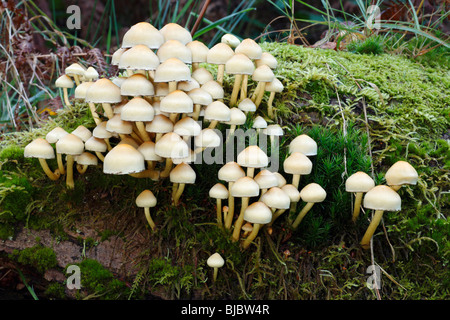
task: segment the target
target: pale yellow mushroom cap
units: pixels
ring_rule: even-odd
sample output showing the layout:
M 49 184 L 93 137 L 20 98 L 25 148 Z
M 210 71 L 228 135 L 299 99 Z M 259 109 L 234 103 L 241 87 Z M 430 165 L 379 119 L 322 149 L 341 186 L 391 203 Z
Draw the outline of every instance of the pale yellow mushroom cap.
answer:
M 94 155 L 86 151 L 81 154 L 77 156 L 76 157 L 76 162 L 81 165 L 96 166 L 98 163 L 98 158 Z
M 55 128 L 48 132 L 45 139 L 50 143 L 56 143 L 60 138 L 68 133 L 67 131 L 60 127 L 55 127 Z
M 278 209 L 288 209 L 290 206 L 291 200 L 287 193 L 282 190 L 281 188 L 277 187 L 271 187 L 270 189 L 261 196 L 261 201 L 265 203 L 268 207 Z
M 121 119 L 121 114 L 115 114 L 113 117 L 106 122 L 106 130 L 113 133 L 122 134 L 131 134 L 133 130 L 133 127 L 132 122 L 126 121 Z
M 85 100 L 86 102 L 101 103 L 117 103 L 121 102 L 122 98 L 120 88 L 116 85 L 110 80 L 106 78 L 101 78 L 96 81 L 89 87 L 87 91 Z
M 170 58 L 165 61 L 159 65 L 156 69 L 154 79 L 155 82 L 161 82 L 182 81 L 187 81 L 191 79 L 191 72 L 189 67 L 178 58 Z
M 206 68 L 200 67 L 202 68 L 197 68 L 192 74 L 192 78 L 196 80 L 200 85 L 202 85 L 209 81 L 213 80 L 214 78 L 210 71 L 209 72 Z
M 259 173 L 255 175 L 254 180 L 257 182 L 261 189 L 268 189 L 273 187 L 278 186 L 278 180 L 275 174 L 267 169 L 262 169 Z
M 168 132 L 161 137 L 155 144 L 155 153 L 160 156 L 164 158 L 185 158 L 189 156 L 190 152 L 189 146 L 187 144 L 179 135 L 173 132 Z
M 97 138 L 93 136 L 92 135 L 85 143 L 85 149 L 89 151 L 98 152 L 104 152 L 107 150 L 107 146 L 106 142 L 102 139 Z
M 103 165 L 103 172 L 107 174 L 127 174 L 140 172 L 145 170 L 145 161 L 144 157 L 137 149 L 130 145 L 126 143 L 121 143 L 116 146 L 109 151 L 104 158 Z
M 262 65 L 258 67 L 257 67 L 252 74 L 252 78 L 254 81 L 269 82 L 273 81 L 275 77 L 275 76 L 272 70 L 266 65 Z
M 401 210 L 401 199 L 397 192 L 396 192 L 389 187 L 382 185 L 378 185 L 373 188 L 366 193 L 364 197 L 363 204 L 364 207 L 369 209 L 385 211 L 397 211 Z
M 186 48 L 187 47 L 190 49 L 192 57 L 192 62 L 195 63 L 199 63 L 206 62 L 208 51 L 209 53 L 209 49 L 203 42 L 196 40 L 195 40 L 186 44 Z
M 157 203 L 157 199 L 154 195 L 153 192 L 147 189 L 146 189 L 139 194 L 135 201 L 137 206 L 140 207 L 145 207 L 149 208 L 151 207 L 155 207 Z
M 265 91 L 272 92 L 282 92 L 284 88 L 283 84 L 282 83 L 279 79 L 275 78 L 271 81 L 272 82 L 267 83 L 265 87 Z
M 55 86 L 59 88 L 72 88 L 74 87 L 74 83 L 72 79 L 68 76 L 66 74 L 62 74 L 55 82 Z
M 193 102 L 189 95 L 183 91 L 179 90 L 175 90 L 166 96 L 161 99 L 160 104 L 160 109 L 162 112 L 173 113 L 189 113 L 193 111 Z
M 167 133 L 172 131 L 174 125 L 172 121 L 166 116 L 162 114 L 157 114 L 159 115 L 155 115 L 152 121 L 146 124 L 146 131 L 156 133 Z
M 300 191 L 294 185 L 290 184 L 286 184 L 281 187 L 281 188 L 289 197 L 291 202 L 299 202 L 301 198 L 300 195 Z
M 177 40 L 168 40 L 159 48 L 156 54 L 158 57 L 161 63 L 171 58 L 178 58 L 183 62 L 187 64 L 192 64 L 192 52 L 188 47 Z
M 251 145 L 246 148 L 238 154 L 237 158 L 237 162 L 240 166 L 258 168 L 267 167 L 269 160 L 267 154 L 259 147 L 255 145 Z
M 81 140 L 78 136 L 68 133 L 70 134 L 65 135 L 59 139 L 56 143 L 56 149 L 57 153 L 71 155 L 80 155 L 84 150 L 84 144 L 82 138 Z
M 236 180 L 233 184 L 230 191 L 232 196 L 235 197 L 251 197 L 258 196 L 260 191 L 259 185 L 251 178 L 247 176 L 245 176 Z
M 319 184 L 315 183 L 311 183 L 302 188 L 300 192 L 300 196 L 303 201 L 309 203 L 316 203 L 324 201 L 326 197 L 326 192 Z
M 224 65 L 230 58 L 234 56 L 235 52 L 231 49 L 231 47 L 224 43 L 218 43 L 211 47 L 207 54 L 207 63 L 219 65 Z
M 206 91 L 211 95 L 213 99 L 222 99 L 224 96 L 224 90 L 222 86 L 216 81 L 211 79 L 212 80 L 210 80 L 206 82 L 201 85 L 201 88 Z
M 148 101 L 143 98 L 139 97 L 135 97 L 125 104 L 122 109 L 120 115 L 122 120 L 127 121 L 132 121 L 136 122 L 138 121 L 143 122 L 152 121 L 154 117 L 154 110 L 152 106 Z
M 369 175 L 364 172 L 360 171 L 358 171 L 350 176 L 346 181 L 345 185 L 347 193 L 348 192 L 367 192 L 375 186 L 375 182 L 374 181 Z
M 218 178 L 221 180 L 228 182 L 233 182 L 246 175 L 245 172 L 238 163 L 237 163 L 233 161 L 227 163 L 219 169 L 218 174 Z
M 154 92 L 154 87 L 151 81 L 146 78 L 143 74 L 137 73 L 125 79 L 122 83 L 120 87 L 121 95 L 124 96 L 150 96 L 154 95 L 155 91 Z
M 252 112 L 256 111 L 256 106 L 254 102 L 249 98 L 245 98 L 239 102 L 238 107 L 239 109 L 245 112 Z M 262 118 L 264 121 L 266 126 L 267 126 L 267 122 Z
M 229 74 L 239 74 L 252 75 L 255 69 L 254 63 L 249 59 L 246 55 L 237 53 L 232 57 L 228 60 L 226 61 L 225 68 L 225 72 Z
M 155 143 L 152 141 L 146 141 L 139 145 L 140 146 L 136 149 L 143 154 L 145 160 L 152 161 L 159 161 L 163 158 L 156 154 L 155 149 Z
M 175 123 L 174 128 L 173 126 L 173 131 L 182 137 L 187 136 L 195 136 L 199 135 L 202 129 L 201 125 L 196 121 L 193 119 L 189 117 L 184 117 Z
M 122 48 L 128 48 L 133 47 L 137 45 L 144 45 L 152 49 L 156 49 L 160 47 L 164 42 L 164 38 L 160 31 L 148 22 L 139 22 L 131 27 L 124 35 L 122 39 Z
M 37 138 L 25 146 L 24 153 L 24 157 L 29 158 L 54 159 L 55 157 L 55 152 L 53 148 L 48 141 L 42 138 Z
M 121 69 L 142 70 L 156 70 L 160 63 L 158 56 L 154 53 L 151 49 L 144 45 L 136 45 L 123 53 L 120 58 L 118 67 Z
M 200 88 L 200 85 L 196 79 L 192 78 L 192 75 L 191 78 L 189 81 L 182 81 L 177 83 L 177 89 L 187 92 L 188 92 L 194 89 Z
M 215 268 L 219 268 L 223 266 L 224 264 L 224 260 L 219 253 L 214 253 L 214 254 L 210 256 L 207 260 L 207 265 L 210 267 Z
M 264 203 L 262 201 L 258 201 L 251 204 L 245 209 L 244 214 L 244 220 L 252 223 L 261 224 L 266 224 L 271 222 L 272 218 L 272 212 L 268 206 Z
M 111 64 L 117 66 L 119 65 L 121 55 L 128 49 L 126 48 L 118 48 L 113 54 L 111 60 Z
M 230 109 L 230 120 L 223 123 L 233 125 L 241 125 L 245 124 L 246 120 L 247 119 L 245 114 L 243 111 L 236 107 L 234 107 Z
M 233 34 L 227 33 L 228 34 L 224 34 L 221 38 L 221 42 L 226 44 L 230 46 L 231 48 L 235 48 L 239 45 L 241 41 L 235 36 Z
M 196 179 L 196 174 L 192 167 L 186 163 L 182 162 L 177 165 L 171 170 L 170 175 L 170 181 L 173 183 L 190 184 L 194 184 Z
M 310 159 L 305 155 L 302 153 L 298 152 L 294 152 L 288 157 L 286 159 L 283 164 L 284 170 L 287 173 L 291 174 L 295 174 L 306 175 L 311 173 L 312 169 L 312 163 Z
M 257 67 L 261 66 L 262 65 L 266 65 L 272 69 L 276 69 L 276 68 L 278 64 L 276 59 L 271 53 L 267 52 L 262 52 L 261 57 L 255 61 Z
M 283 130 L 280 125 L 276 124 L 270 124 L 265 128 L 263 129 L 263 133 L 269 136 L 283 136 L 284 133 Z
M 267 128 L 268 125 L 266 120 L 262 117 L 261 116 L 257 116 L 254 120 L 252 127 L 253 128 L 258 129 L 262 129 Z
M 95 80 L 97 80 L 99 78 L 99 74 L 96 69 L 91 66 L 87 68 L 84 74 L 84 77 L 90 81 Z
M 289 146 L 289 151 L 290 153 L 299 152 L 303 153 L 305 155 L 310 156 L 317 155 L 317 144 L 312 138 L 305 134 L 301 134 L 293 139 L 290 143 Z
M 221 137 L 218 135 L 214 129 L 207 128 L 203 128 L 199 135 L 195 136 L 194 140 L 196 147 L 203 148 L 209 148 L 207 147 L 214 148 L 220 146 L 222 141 L 221 142 Z
M 240 44 L 236 47 L 235 52 L 244 54 L 250 58 L 250 59 L 255 60 L 260 59 L 262 55 L 262 50 L 260 46 L 252 39 L 247 38 L 247 39 L 242 40 Z
M 77 63 L 74 63 L 69 66 L 65 68 L 65 74 L 70 76 L 73 75 L 83 76 L 86 70 L 84 67 Z
M 92 136 L 92 132 L 84 126 L 83 125 L 79 125 L 76 129 L 71 132 L 73 134 L 80 138 L 83 142 L 85 142 Z
M 416 185 L 418 180 L 418 174 L 416 170 L 408 162 L 404 161 L 398 161 L 392 165 L 387 171 L 385 177 L 386 181 L 389 186 L 397 186 L 405 184 Z
M 175 23 L 169 23 L 165 25 L 160 29 L 161 34 L 164 36 L 165 41 L 172 40 L 177 40 L 181 42 L 181 43 L 185 45 L 193 40 L 190 32 L 185 28 Z
M 208 121 L 212 121 L 215 120 L 223 122 L 229 121 L 231 116 L 231 112 L 229 107 L 222 102 L 217 100 L 211 103 L 205 108 L 204 119 Z
M 74 98 L 76 99 L 80 99 L 85 100 L 87 92 L 91 85 L 93 85 L 94 82 L 90 82 L 83 82 L 78 85 L 75 89 L 74 94 Z
M 112 137 L 113 135 L 113 133 L 107 130 L 107 121 L 103 121 L 97 125 L 94 129 L 92 133 L 93 136 L 100 139 L 108 139 Z
M 201 88 L 196 88 L 191 90 L 187 93 L 188 95 L 192 100 L 194 104 L 205 105 L 205 106 L 210 104 L 214 101 L 210 93 L 205 90 Z
M 209 191 L 209 195 L 211 198 L 220 199 L 227 199 L 229 195 L 228 189 L 222 184 L 220 183 L 216 183 Z

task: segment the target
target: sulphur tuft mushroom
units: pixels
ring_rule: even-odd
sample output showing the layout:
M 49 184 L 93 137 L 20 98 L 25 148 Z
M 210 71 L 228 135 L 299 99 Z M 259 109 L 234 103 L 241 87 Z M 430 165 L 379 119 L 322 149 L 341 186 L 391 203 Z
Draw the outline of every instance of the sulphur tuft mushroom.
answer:
M 63 96 L 66 107 L 71 107 L 71 104 L 69 100 L 68 93 L 68 89 L 73 88 L 74 86 L 74 84 L 71 78 L 65 74 L 62 74 L 55 82 L 55 86 L 63 89 Z
M 362 171 L 358 171 L 350 176 L 346 181 L 345 186 L 347 192 L 355 193 L 355 201 L 353 210 L 352 221 L 355 222 L 359 216 L 361 203 L 362 202 L 363 194 L 371 189 L 375 186 L 375 182 L 369 175 Z
M 227 188 L 221 183 L 216 183 L 209 191 L 209 196 L 212 198 L 216 199 L 216 205 L 217 221 L 220 226 L 224 225 L 223 224 L 222 217 L 222 201 L 223 199 L 227 199 L 229 197 L 229 193 Z
M 418 180 L 418 174 L 416 170 L 408 162 L 404 161 L 398 161 L 392 165 L 387 171 L 385 175 L 386 182 L 394 191 L 398 191 L 402 185 L 416 185 Z
M 242 245 L 244 249 L 247 249 L 251 243 L 257 236 L 260 229 L 262 225 L 270 223 L 272 219 L 272 211 L 267 205 L 260 201 L 257 201 L 248 206 L 245 211 L 244 216 L 244 220 L 253 223 L 253 228 L 251 232 L 244 241 Z
M 269 160 L 267 154 L 259 147 L 255 145 L 251 145 L 246 148 L 238 154 L 237 159 L 237 163 L 241 166 L 247 168 L 247 176 L 253 178 L 255 168 L 260 168 L 267 167 Z
M 375 210 L 373 217 L 360 243 L 363 249 L 368 249 L 370 246 L 370 241 L 372 237 L 382 218 L 384 211 L 397 211 L 401 210 L 401 199 L 397 192 L 393 190 L 389 187 L 384 185 L 378 185 L 373 188 L 366 193 L 364 197 L 363 204 L 364 207 L 370 209 Z
M 283 163 L 284 171 L 289 174 L 293 174 L 292 181 L 293 185 L 298 188 L 300 180 L 301 175 L 307 175 L 311 173 L 312 169 L 312 162 L 307 156 L 300 152 L 294 152 L 288 157 L 287 157 Z
M 48 178 L 54 181 L 58 180 L 60 176 L 59 169 L 54 172 L 50 169 L 46 160 L 47 159 L 55 159 L 55 153 L 53 148 L 48 141 L 42 138 L 37 138 L 27 145 L 24 150 L 24 157 L 27 158 L 38 158 L 38 159 L 43 170 L 46 174 Z
M 292 224 L 292 229 L 296 229 L 301 222 L 305 216 L 313 206 L 316 203 L 323 202 L 326 197 L 326 192 L 319 184 L 315 183 L 310 183 L 303 188 L 300 192 L 300 197 L 303 201 L 307 203 L 299 213 L 296 218 Z
M 218 269 L 224 266 L 224 260 L 219 253 L 214 253 L 214 254 L 210 256 L 207 260 L 207 263 L 209 267 L 213 268 L 214 271 L 213 276 L 213 281 L 214 283 L 217 279 L 218 273 Z
M 184 190 L 186 184 L 194 184 L 196 179 L 196 174 L 192 167 L 186 163 L 182 162 L 175 166 L 170 173 L 170 181 L 178 186 L 173 194 L 173 201 L 174 205 L 177 205 L 182 194 Z
M 156 229 L 156 225 L 151 216 L 150 209 L 150 208 L 155 207 L 157 203 L 157 199 L 154 195 L 152 191 L 146 189 L 139 194 L 135 201 L 137 206 L 140 207 L 144 208 L 144 213 L 147 221 L 149 225 L 153 231 Z
M 66 170 L 66 184 L 67 188 L 72 189 L 74 188 L 73 171 L 74 161 L 74 157 L 79 155 L 83 153 L 84 149 L 84 141 L 77 136 L 73 134 L 69 133 L 69 134 L 65 135 L 59 139 L 56 143 L 56 149 L 58 153 L 67 155 Z

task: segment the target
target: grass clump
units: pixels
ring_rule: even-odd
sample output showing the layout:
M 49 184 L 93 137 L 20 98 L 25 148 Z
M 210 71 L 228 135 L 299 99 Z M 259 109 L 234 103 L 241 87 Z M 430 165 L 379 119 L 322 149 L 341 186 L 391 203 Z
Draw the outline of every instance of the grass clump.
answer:
M 361 39 L 354 41 L 350 42 L 346 47 L 346 49 L 350 52 L 361 54 L 371 54 L 375 55 L 382 54 L 384 51 L 384 46 L 383 39 L 379 36 L 373 36 L 366 38 L 361 40 Z

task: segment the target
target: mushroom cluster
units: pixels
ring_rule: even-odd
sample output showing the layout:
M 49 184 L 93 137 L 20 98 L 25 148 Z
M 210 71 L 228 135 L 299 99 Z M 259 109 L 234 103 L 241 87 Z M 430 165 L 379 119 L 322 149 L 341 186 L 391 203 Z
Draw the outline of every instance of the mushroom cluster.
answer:
M 206 148 L 220 147 L 223 141 L 217 130 L 220 123 L 232 135 L 237 127 L 245 123 L 249 114 L 255 112 L 262 101 L 263 94 L 275 85 L 279 93 L 283 87 L 272 71 L 277 67 L 277 61 L 270 53 L 266 52 L 252 39 L 240 40 L 230 34 L 226 34 L 219 43 L 210 48 L 201 42 L 193 39 L 189 30 L 175 23 L 169 23 L 159 30 L 147 22 L 139 22 L 131 27 L 123 36 L 120 48 L 113 53 L 111 62 L 119 71 L 116 77 L 103 77 L 91 66 L 86 67 L 81 63 L 72 63 L 56 81 L 56 87 L 63 89 L 64 103 L 69 109 L 73 103 L 69 96 L 69 90 L 74 88 L 74 100 L 87 104 L 95 124 L 92 131 L 82 126 L 70 133 L 59 127 L 48 133 L 47 137 L 32 142 L 26 149 L 26 156 L 39 158 L 44 171 L 50 179 L 57 180 L 65 174 L 67 188 L 74 188 L 74 166 L 80 174 L 84 174 L 89 165 L 101 165 L 105 174 L 128 175 L 137 178 L 148 178 L 152 180 L 168 179 L 172 185 L 172 201 L 175 206 L 179 203 L 186 185 L 196 183 L 196 174 L 192 165 Z M 137 206 L 145 208 L 145 216 L 152 230 L 157 227 L 144 203 L 156 204 L 156 199 L 143 200 L 144 195 L 150 196 L 150 190 L 146 190 L 136 200 Z M 235 77 L 235 90 L 227 96 L 222 82 L 225 75 Z M 45 160 L 57 157 L 58 168 L 52 171 Z M 249 76 L 255 84 L 253 96 L 249 96 Z M 211 195 L 220 199 L 222 190 L 213 190 Z M 263 119 L 263 129 L 268 128 L 267 121 Z M 269 95 L 270 105 L 273 101 L 273 96 Z M 50 143 L 55 145 L 55 152 Z

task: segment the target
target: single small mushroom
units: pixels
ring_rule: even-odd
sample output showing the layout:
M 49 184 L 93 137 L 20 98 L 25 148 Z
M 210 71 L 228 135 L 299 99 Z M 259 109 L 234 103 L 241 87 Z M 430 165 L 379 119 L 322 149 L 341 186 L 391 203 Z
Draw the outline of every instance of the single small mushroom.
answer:
M 85 69 L 83 66 L 77 63 L 74 63 L 69 66 L 65 68 L 65 74 L 69 76 L 73 77 L 74 80 L 77 86 L 81 83 L 80 78 L 85 75 L 84 74 L 86 70 Z
M 237 107 L 234 107 L 230 109 L 230 120 L 223 123 L 230 125 L 229 129 L 228 130 L 227 138 L 233 135 L 236 129 L 236 127 L 245 124 L 245 123 L 247 119 L 245 113 Z
M 253 63 L 246 55 L 242 54 L 236 54 L 226 61 L 225 67 L 225 71 L 227 74 L 231 74 L 235 76 L 233 88 L 230 99 L 230 107 L 237 105 L 238 99 L 239 94 L 242 86 L 244 86 L 243 81 L 244 77 L 248 78 L 248 76 L 253 74 L 255 67 Z M 242 99 L 246 99 L 246 96 L 243 96 Z
M 200 63 L 205 63 L 207 60 L 207 56 L 209 49 L 203 42 L 196 40 L 195 40 L 186 44 L 186 48 L 187 47 L 191 50 L 192 58 L 192 71 L 195 72 L 195 70 L 199 68 Z
M 158 66 L 155 71 L 154 79 L 153 81 L 157 83 L 168 82 L 168 92 L 170 93 L 177 90 L 177 83 L 183 81 L 189 81 L 191 78 L 191 72 L 189 66 L 177 58 L 170 58 L 165 61 Z
M 313 156 L 317 155 L 317 145 L 316 141 L 307 135 L 306 134 L 302 134 L 292 139 L 289 145 L 289 153 L 299 152 L 307 156 Z
M 154 232 L 156 228 L 156 225 L 154 221 L 151 216 L 150 209 L 150 208 L 155 207 L 157 203 L 157 199 L 154 195 L 152 191 L 146 189 L 139 194 L 135 201 L 137 206 L 140 207 L 144 208 L 144 213 L 147 221 L 150 227 Z
M 276 78 L 274 78 L 271 82 L 267 83 L 265 89 L 266 91 L 270 92 L 269 98 L 267 104 L 267 109 L 268 115 L 271 119 L 272 118 L 274 117 L 273 106 L 273 102 L 275 98 L 276 93 L 279 93 L 283 91 L 284 87 L 281 81 Z
M 216 128 L 217 124 L 220 122 L 226 122 L 230 121 L 231 117 L 231 112 L 229 107 L 222 102 L 218 101 L 214 101 L 211 103 L 205 108 L 204 119 L 205 120 L 210 122 L 209 129 L 213 129 Z
M 266 193 L 268 189 L 278 186 L 278 180 L 275 174 L 272 172 L 266 169 L 262 169 L 259 173 L 255 175 L 254 179 L 258 184 L 261 190 L 261 197 Z
M 277 187 L 271 187 L 268 191 L 261 196 L 260 200 L 268 206 L 272 211 L 272 220 L 268 223 L 271 223 L 274 219 L 274 215 L 278 216 L 285 212 L 289 208 L 291 203 L 291 199 L 287 193 L 281 188 Z
M 221 226 L 223 225 L 222 216 L 222 201 L 223 199 L 227 199 L 229 196 L 229 192 L 227 188 L 221 183 L 216 183 L 209 191 L 209 196 L 212 198 L 216 199 L 216 205 L 217 221 L 220 227 Z
M 83 125 L 79 125 L 76 129 L 71 132 L 71 133 L 75 135 L 85 142 L 90 138 L 92 137 L 92 132 L 84 126 Z
M 81 154 L 77 156 L 76 156 L 75 160 L 77 164 L 76 169 L 77 167 L 77 171 L 81 174 L 84 174 L 89 166 L 96 166 L 98 163 L 98 159 L 96 156 L 89 152 L 86 151 Z
M 220 168 L 218 172 L 218 179 L 227 182 L 228 186 L 229 193 L 228 202 L 228 212 L 224 222 L 225 228 L 230 229 L 232 224 L 232 222 L 234 215 L 234 210 L 235 204 L 234 197 L 231 192 L 232 187 L 235 181 L 242 177 L 245 177 L 245 172 L 239 165 L 239 164 L 233 161 L 230 161 Z
M 139 145 L 137 149 L 143 154 L 144 158 L 147 162 L 148 169 L 153 170 L 155 167 L 157 162 L 161 161 L 164 159 L 163 158 L 156 154 L 155 147 L 155 143 L 152 141 L 146 141 Z
M 165 40 L 163 34 L 156 28 L 148 22 L 140 22 L 133 25 L 130 28 L 123 36 L 122 41 L 121 48 L 130 48 L 136 45 L 145 45 L 151 49 L 157 49 L 163 44 Z
M 246 238 L 251 232 L 253 230 L 253 226 L 250 222 L 246 222 L 242 227 L 243 235 L 242 233 L 242 238 Z
M 235 48 L 239 45 L 241 41 L 235 35 L 228 33 L 226 34 L 224 34 L 221 38 L 221 43 L 224 43 L 228 45 L 232 48 L 234 49 Z
M 161 157 L 166 159 L 165 168 L 160 174 L 161 178 L 165 178 L 169 177 L 171 171 L 173 166 L 173 158 L 185 158 L 189 156 L 190 150 L 187 144 L 179 135 L 174 132 L 168 132 L 161 137 L 155 144 L 155 153 Z
M 173 168 L 170 173 L 170 181 L 175 184 L 177 184 L 177 187 L 175 191 L 172 196 L 174 205 L 178 205 L 179 200 L 185 188 L 185 184 L 194 184 L 196 179 L 196 174 L 192 167 L 186 163 L 182 162 Z
M 188 43 L 192 41 L 192 36 L 191 34 L 187 29 L 176 23 L 170 22 L 172 23 L 168 23 L 162 27 L 159 31 L 164 37 L 165 43 L 169 40 L 177 40 L 181 42 L 181 43 L 185 45 Z
M 216 77 L 216 81 L 221 85 L 223 85 L 223 78 L 225 70 L 225 65 L 229 59 L 233 57 L 235 53 L 231 47 L 224 43 L 218 43 L 211 47 L 207 54 L 207 63 L 217 65 L 218 68 Z
M 148 101 L 141 97 L 137 96 L 127 102 L 122 108 L 120 116 L 122 120 L 127 121 L 133 122 L 136 126 L 140 138 L 144 141 L 150 141 L 150 137 L 147 132 L 145 123 L 153 120 L 155 112 L 152 105 Z
M 55 82 L 55 86 L 63 89 L 63 97 L 66 107 L 70 108 L 71 106 L 71 104 L 68 95 L 68 89 L 72 88 L 74 87 L 74 83 L 70 77 L 65 74 L 63 75 L 61 75 Z
M 68 132 L 62 128 L 60 127 L 56 127 L 49 132 L 48 132 L 45 139 L 51 144 L 55 144 L 60 138 L 68 134 Z M 63 175 L 65 174 L 65 168 L 61 153 L 56 152 L 57 161 L 59 173 Z
M 243 54 L 249 58 L 253 63 L 262 57 L 262 48 L 252 39 L 248 38 L 243 40 L 242 40 L 240 44 L 235 48 L 235 54 Z M 247 98 L 248 74 L 245 74 L 242 79 L 241 92 L 241 99 Z
M 169 119 L 174 123 L 178 122 L 177 121 L 178 114 L 189 113 L 193 112 L 194 105 L 193 101 L 188 94 L 183 91 L 179 90 L 174 90 L 166 96 L 162 98 L 160 104 L 160 108 L 161 112 L 166 112 L 170 114 Z
M 200 124 L 196 121 L 193 119 L 189 117 L 185 117 L 180 120 L 176 122 L 173 128 L 173 132 L 177 133 L 180 136 L 187 142 L 188 142 L 190 137 L 194 137 L 200 134 L 202 129 Z
M 280 137 L 284 135 L 284 131 L 283 130 L 279 124 L 271 124 L 269 125 L 263 129 L 263 133 L 269 137 L 271 144 L 270 143 L 271 148 L 271 152 L 277 152 L 277 147 L 279 146 L 278 137 Z M 277 139 L 274 138 L 277 137 Z
M 252 75 L 253 80 L 258 82 L 257 88 L 254 90 L 256 91 L 254 95 L 255 96 L 253 100 L 256 106 L 256 108 L 258 108 L 262 101 L 265 91 L 266 85 L 274 80 L 275 76 L 272 70 L 266 65 L 261 65 L 255 69 Z
M 286 194 L 287 194 L 290 199 L 290 205 L 297 203 L 300 201 L 300 193 L 298 189 L 299 188 L 297 188 L 291 184 L 286 184 L 280 187 Z M 273 215 L 272 220 L 269 226 L 271 226 L 277 218 L 283 214 L 286 210 L 277 210 Z
M 244 221 L 244 213 L 249 204 L 250 197 L 255 197 L 259 195 L 260 191 L 259 185 L 254 181 L 254 179 L 248 176 L 245 176 L 235 181 L 230 191 L 233 197 L 241 197 L 241 208 L 240 213 L 236 221 L 235 220 L 234 228 L 232 236 L 232 240 L 235 241 L 239 240 L 240 231 Z
M 244 249 L 247 249 L 252 242 L 257 236 L 260 229 L 262 225 L 270 223 L 272 219 L 272 211 L 267 205 L 260 201 L 253 203 L 246 208 L 244 215 L 244 220 L 253 223 L 253 228 L 251 233 L 247 237 L 244 241 L 242 245 Z
M 133 133 L 133 126 L 131 122 L 130 121 L 126 121 L 121 119 L 121 114 L 115 114 L 114 116 L 107 121 L 106 122 L 106 130 L 112 133 L 114 133 L 118 134 L 121 140 L 123 140 Z
M 160 61 L 158 57 L 150 48 L 145 45 L 135 45 L 123 53 L 120 58 L 118 67 L 127 71 L 128 76 L 132 76 L 133 74 L 140 73 L 146 76 L 148 74 L 152 76 L 155 71 L 160 64 Z
M 382 218 L 384 211 L 397 211 L 401 210 L 401 199 L 397 192 L 391 188 L 387 186 L 383 185 L 378 185 L 373 188 L 366 193 L 364 197 L 363 204 L 364 207 L 370 209 L 375 210 L 373 217 L 360 243 L 363 249 L 369 249 L 371 240 L 375 231 L 379 224 Z
M 259 59 L 255 60 L 256 67 L 258 67 L 262 65 L 266 65 L 270 67 L 272 69 L 276 69 L 278 65 L 278 63 L 276 59 L 271 53 L 267 52 L 263 52 L 262 51 L 261 56 Z
M 300 180 L 301 175 L 307 175 L 311 173 L 312 169 L 312 162 L 307 156 L 300 152 L 293 152 L 284 160 L 283 165 L 284 171 L 289 174 L 293 174 L 292 181 L 293 185 L 298 188 Z
M 220 135 L 216 132 L 216 129 L 205 128 L 201 130 L 200 134 L 194 137 L 195 151 L 193 152 L 198 153 L 204 152 L 203 151 L 207 148 L 214 148 L 218 147 L 222 145 L 222 139 Z
M 202 84 L 201 83 L 201 88 L 206 91 L 212 96 L 213 100 L 218 100 L 223 102 L 224 94 L 224 89 L 217 81 L 213 80 L 210 80 L 206 82 Z
M 241 166 L 247 168 L 247 176 L 253 178 L 255 168 L 263 168 L 268 166 L 269 159 L 267 155 L 259 146 L 255 145 L 251 145 L 246 148 L 238 154 L 237 159 L 237 163 Z
M 386 182 L 394 191 L 398 191 L 402 185 L 416 185 L 418 180 L 418 174 L 412 165 L 405 161 L 398 161 L 392 165 L 387 171 L 385 175 Z
M 213 268 L 214 271 L 213 276 L 213 281 L 214 283 L 217 279 L 218 273 L 218 269 L 224 266 L 224 260 L 219 253 L 214 253 L 214 254 L 210 256 L 207 260 L 207 263 L 209 267 Z
M 165 134 L 173 131 L 174 123 L 166 116 L 162 114 L 159 114 L 155 115 L 152 121 L 147 123 L 146 126 L 146 131 L 151 133 L 155 133 L 156 134 L 155 139 L 155 143 L 158 142 L 161 137 Z
M 315 183 L 310 183 L 303 188 L 300 192 L 300 197 L 303 201 L 307 203 L 299 213 L 296 218 L 292 224 L 292 228 L 295 230 L 301 222 L 305 216 L 313 206 L 316 203 L 323 202 L 326 197 L 326 192 L 319 184 Z
M 212 103 L 213 99 L 210 93 L 207 91 L 201 88 L 196 88 L 190 91 L 189 90 L 188 95 L 192 100 L 194 104 L 194 111 L 192 117 L 194 120 L 198 120 L 202 106 L 206 106 Z
M 197 81 L 201 86 L 209 81 L 214 81 L 214 77 L 210 71 L 203 67 L 200 67 L 193 71 L 191 77 Z
M 115 115 L 110 104 L 122 102 L 122 98 L 120 88 L 116 85 L 110 80 L 106 78 L 101 78 L 94 82 L 88 89 L 86 93 L 86 97 L 85 101 L 89 103 L 101 103 L 106 116 L 110 119 Z
M 50 169 L 46 160 L 47 159 L 55 159 L 55 153 L 53 148 L 48 141 L 42 138 L 37 138 L 27 145 L 25 146 L 24 153 L 24 158 L 38 158 L 38 159 L 43 170 L 46 174 L 48 178 L 54 181 L 58 180 L 60 176 L 60 173 L 58 169 L 54 172 Z
M 144 157 L 136 148 L 129 144 L 125 143 L 120 143 L 113 148 L 108 152 L 104 158 L 103 165 L 103 173 L 108 174 L 122 175 L 129 174 L 133 176 L 145 170 L 145 161 Z
M 92 136 L 85 143 L 85 150 L 94 152 L 98 158 L 99 160 L 103 162 L 104 158 L 103 152 L 106 152 L 108 147 L 107 146 L 106 142 L 102 139 Z
M 194 89 L 200 88 L 200 83 L 195 79 L 191 76 L 191 79 L 187 81 L 182 81 L 178 82 L 177 89 L 186 92 L 188 92 Z
M 248 112 L 255 112 L 256 110 L 256 106 L 253 101 L 249 98 L 244 98 L 246 99 L 241 100 L 238 105 L 238 108 L 241 110 L 246 114 L 248 114 Z M 267 126 L 267 123 L 266 124 Z
M 171 58 L 176 58 L 180 60 L 186 64 L 192 64 L 192 53 L 190 49 L 184 44 L 183 44 L 178 40 L 171 39 L 173 40 L 169 40 L 162 44 L 156 53 L 161 63 L 162 63 Z
M 261 130 L 263 130 L 267 128 L 268 124 L 266 120 L 261 116 L 257 115 L 253 121 L 252 128 L 255 129 L 256 129 L 257 135 L 257 137 L 260 136 Z
M 72 189 L 74 188 L 73 171 L 74 161 L 74 157 L 80 155 L 84 150 L 84 144 L 82 139 L 77 136 L 73 134 L 69 133 L 59 139 L 56 143 L 56 149 L 58 153 L 67 155 L 66 168 L 66 184 L 67 188 Z
M 155 95 L 155 90 L 154 86 L 151 81 L 141 74 L 137 73 L 125 79 L 122 83 L 120 87 L 121 95 L 123 96 L 136 97 L 142 97 L 147 99 Z
M 350 176 L 346 181 L 345 186 L 347 192 L 355 193 L 355 201 L 354 205 L 352 218 L 352 222 L 356 222 L 360 212 L 360 208 L 363 198 L 363 194 L 367 192 L 375 186 L 375 182 L 369 175 L 362 171 L 358 171 Z

